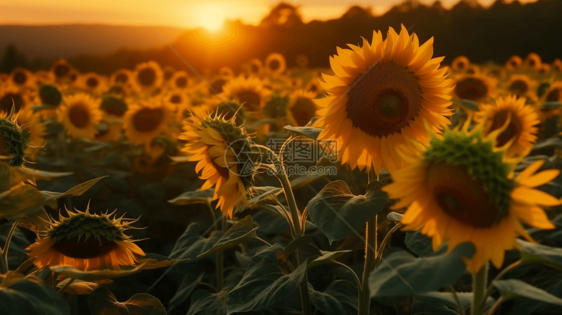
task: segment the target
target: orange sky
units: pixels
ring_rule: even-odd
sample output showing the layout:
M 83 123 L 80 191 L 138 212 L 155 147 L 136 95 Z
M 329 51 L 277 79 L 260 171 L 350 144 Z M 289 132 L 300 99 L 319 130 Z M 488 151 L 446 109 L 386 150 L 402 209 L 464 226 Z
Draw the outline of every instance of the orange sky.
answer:
M 218 29 L 224 20 L 235 20 L 239 19 L 246 23 L 257 24 L 279 0 L 144 0 L 99 0 L 95 1 L 65 0 L 20 0 L 16 1 L 0 0 L 0 24 L 52 24 L 75 23 L 98 23 L 140 25 L 150 24 L 155 25 L 165 25 L 189 28 L 202 27 L 213 29 Z M 391 6 L 403 0 L 289 0 L 285 1 L 300 6 L 304 20 L 337 18 L 343 14 L 350 5 L 372 6 L 374 14 L 382 13 Z M 459 0 L 440 0 L 447 7 L 454 4 Z M 495 0 L 479 0 L 480 4 L 487 5 Z M 434 0 L 421 0 L 422 3 L 430 4 Z M 520 2 L 530 2 L 524 0 Z

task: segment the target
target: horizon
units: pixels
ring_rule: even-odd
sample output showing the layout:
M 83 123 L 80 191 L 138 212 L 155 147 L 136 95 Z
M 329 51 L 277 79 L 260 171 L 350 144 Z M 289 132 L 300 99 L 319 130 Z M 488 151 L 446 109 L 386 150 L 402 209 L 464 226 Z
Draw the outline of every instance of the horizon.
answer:
M 238 21 L 250 25 L 257 25 L 277 5 L 282 2 L 297 6 L 301 15 L 303 22 L 307 23 L 314 20 L 324 21 L 339 18 L 353 6 L 358 6 L 371 9 L 372 14 L 376 16 L 385 14 L 390 8 L 406 1 L 400 0 L 379 0 L 377 5 L 371 0 L 354 0 L 350 1 L 342 0 L 307 0 L 285 1 L 261 0 L 211 0 L 207 2 L 192 1 L 188 3 L 181 3 L 177 0 L 170 1 L 164 6 L 154 12 L 146 12 L 147 8 L 139 5 L 136 10 L 126 17 L 119 13 L 123 6 L 123 2 L 133 2 L 134 0 L 124 0 L 110 10 L 103 6 L 112 0 L 102 0 L 96 3 L 82 4 L 82 7 L 76 6 L 69 8 L 68 1 L 62 0 L 55 0 L 46 5 L 38 0 L 23 0 L 15 5 L 0 5 L 0 10 L 6 13 L 0 25 L 5 26 L 36 26 L 81 25 L 138 26 L 169 27 L 184 29 L 196 29 L 201 28 L 213 31 L 221 29 L 225 23 Z M 461 0 L 441 0 L 442 5 L 448 10 Z M 478 0 L 479 4 L 485 7 L 490 6 L 495 0 Z M 421 4 L 430 5 L 437 0 L 419 0 Z M 522 3 L 531 3 L 539 0 L 518 0 Z M 153 0 L 134 1 L 148 4 Z M 95 10 L 103 7 L 104 14 Z M 70 20 L 68 16 L 77 16 Z M 186 12 L 185 16 L 178 12 Z M 176 11 L 176 5 L 181 8 Z M 30 12 L 29 7 L 35 8 Z M 172 18 L 168 15 L 173 12 Z M 146 17 L 148 13 L 153 16 Z

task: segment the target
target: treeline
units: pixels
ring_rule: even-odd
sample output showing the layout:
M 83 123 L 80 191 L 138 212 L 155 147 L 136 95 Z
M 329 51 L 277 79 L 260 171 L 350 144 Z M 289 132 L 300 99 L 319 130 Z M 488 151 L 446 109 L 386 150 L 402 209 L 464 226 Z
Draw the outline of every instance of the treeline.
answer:
M 486 9 L 473 0 L 462 0 L 448 11 L 438 1 L 429 6 L 411 0 L 396 6 L 381 16 L 373 16 L 368 8 L 352 7 L 339 19 L 303 23 L 297 8 L 281 2 L 258 26 L 251 26 L 236 22 L 229 23 L 227 28 L 231 34 L 230 38 L 225 38 L 213 43 L 212 38 L 202 30 L 187 31 L 170 44 L 198 71 L 215 71 L 221 66 L 226 65 L 236 68 L 254 57 L 264 59 L 270 52 L 281 52 L 286 58 L 289 66 L 294 66 L 298 55 L 306 56 L 311 67 L 329 67 L 329 56 L 335 54 L 337 46 L 342 47 L 349 43 L 357 44 L 361 42 L 361 36 L 371 40 L 373 30 L 387 31 L 389 26 L 397 28 L 402 24 L 419 35 L 421 42 L 435 36 L 435 56 L 446 56 L 446 62 L 459 55 L 465 55 L 475 62 L 493 61 L 501 64 L 513 54 L 524 56 L 531 52 L 537 52 L 546 63 L 562 56 L 562 0 L 542 0 L 532 3 L 522 4 L 517 1 L 507 3 L 503 0 L 498 0 Z M 109 73 L 121 67 L 132 68 L 138 62 L 150 59 L 155 60 L 164 65 L 170 65 L 178 69 L 186 68 L 182 61 L 164 44 L 161 49 L 140 51 L 122 50 L 103 56 L 83 56 L 69 60 L 80 70 Z

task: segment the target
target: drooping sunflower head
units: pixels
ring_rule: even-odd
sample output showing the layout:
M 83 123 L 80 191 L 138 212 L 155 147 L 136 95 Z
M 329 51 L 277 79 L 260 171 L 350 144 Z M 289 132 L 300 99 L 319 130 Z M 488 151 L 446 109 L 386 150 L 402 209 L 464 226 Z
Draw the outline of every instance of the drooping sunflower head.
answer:
M 475 118 L 476 122 L 483 124 L 482 128 L 485 136 L 497 130 L 504 130 L 496 136 L 496 147 L 500 148 L 506 146 L 506 150 L 505 155 L 509 157 L 521 157 L 527 155 L 532 148 L 537 139 L 536 135 L 538 131 L 536 125 L 540 123 L 538 116 L 534 108 L 529 105 L 525 105 L 525 98 L 519 98 L 515 95 L 509 95 L 509 96 L 497 98 L 492 104 L 483 105 L 480 111 L 476 113 Z
M 476 73 L 467 75 L 460 78 L 455 82 L 454 97 L 461 100 L 465 99 L 477 102 L 485 101 L 494 96 L 497 82 L 497 80 L 482 73 L 476 71 Z
M 5 114 L 1 113 L 5 118 L 0 119 L 0 160 L 7 161 L 12 166 L 21 166 L 25 161 L 26 153 L 27 153 L 30 136 L 30 132 L 24 129 L 19 126 L 15 112 L 11 110 L 10 114 Z
M 506 65 L 505 65 L 507 69 L 512 71 L 519 68 L 522 65 L 523 61 L 518 55 L 513 55 L 506 61 Z
M 105 95 L 100 104 L 100 109 L 106 114 L 111 115 L 117 117 L 123 117 L 128 109 L 128 105 L 126 101 L 122 98 L 111 95 Z
M 153 90 L 161 86 L 163 81 L 163 72 L 159 64 L 153 61 L 149 61 L 144 63 L 138 64 L 135 69 L 133 76 L 133 83 L 137 91 L 141 92 Z
M 430 138 L 425 125 L 429 125 L 436 133 L 450 123 L 447 117 L 452 114 L 450 98 L 453 83 L 445 77 L 446 69 L 440 69 L 440 63 L 444 58 L 432 58 L 433 50 L 433 38 L 420 46 L 417 34 L 410 35 L 403 25 L 399 35 L 391 27 L 385 41 L 381 32 L 374 31 L 371 45 L 364 39 L 362 48 L 350 44 L 351 50 L 338 49 L 338 55 L 329 59 L 335 76 L 324 75 L 321 84 L 328 94 L 327 97 L 314 100 L 320 108 L 317 113 L 320 117 L 313 125 L 324 129 L 318 139 L 335 139 L 339 148 L 339 157 L 343 163 L 349 163 L 352 168 L 369 169 L 373 166 L 378 174 L 383 167 L 391 172 L 407 164 L 396 151 L 397 144 L 416 142 L 427 144 Z M 414 145 L 411 150 L 417 150 Z
M 470 62 L 468 58 L 465 56 L 464 56 L 460 55 L 462 56 L 458 56 L 452 61 L 451 66 L 451 68 L 455 71 L 465 71 L 470 66 Z
M 172 89 L 185 90 L 188 88 L 190 81 L 187 72 L 183 71 L 177 71 L 168 82 Z
M 47 135 L 46 126 L 41 122 L 41 113 L 36 113 L 30 108 L 26 108 L 17 113 L 16 117 L 17 124 L 22 131 L 27 131 L 29 134 L 29 140 L 25 152 L 27 156 L 30 160 L 35 158 L 39 149 L 43 147 L 46 142 L 45 138 Z M 17 136 L 12 138 L 17 139 Z
M 149 145 L 154 138 L 168 129 L 168 124 L 173 115 L 173 109 L 165 103 L 157 99 L 149 99 L 147 100 L 139 100 L 136 104 L 132 105 L 125 115 L 124 118 L 124 124 L 125 134 L 130 143 L 137 145 L 142 144 Z
M 400 199 L 392 208 L 398 209 L 408 207 L 401 222 L 405 225 L 405 230 L 414 231 L 420 229 L 422 233 L 432 238 L 433 249 L 436 250 L 443 242 L 448 241 L 448 252 L 461 243 L 469 241 L 475 245 L 476 251 L 472 258 L 465 260 L 469 271 L 476 274 L 490 259 L 497 268 L 502 266 L 505 250 L 519 248 L 515 238 L 517 234 L 530 238 L 520 221 L 539 228 L 554 228 L 539 205 L 551 205 L 560 204 L 560 200 L 532 188 L 544 184 L 558 175 L 558 171 L 549 171 L 531 176 L 538 168 L 532 166 L 521 174 L 517 179 L 513 180 L 513 164 L 506 159 L 502 152 L 495 149 L 493 139 L 484 137 L 480 129 L 474 129 L 471 133 L 446 130 L 442 139 L 433 138 L 428 148 L 422 155 L 412 158 L 412 164 L 393 174 L 393 183 L 383 188 L 391 198 Z
M 272 75 L 277 75 L 281 74 L 285 71 L 286 67 L 286 62 L 284 56 L 279 53 L 270 53 L 272 54 L 268 55 L 265 61 L 265 68 L 266 72 Z
M 63 105 L 58 108 L 58 119 L 63 125 L 68 135 L 74 138 L 83 138 L 93 140 L 96 133 L 96 126 L 99 124 L 102 117 L 102 113 L 98 107 L 98 102 L 88 94 L 84 93 L 77 93 L 77 94 L 65 96 L 63 99 Z
M 9 113 L 13 106 L 16 113 L 29 104 L 29 98 L 26 92 L 19 89 L 15 86 L 10 84 L 4 87 L 0 93 L 0 112 Z
M 525 59 L 525 64 L 528 68 L 537 70 L 541 67 L 542 63 L 541 58 L 538 54 L 534 53 L 529 53 Z
M 205 180 L 202 190 L 215 186 L 214 200 L 218 199 L 217 208 L 220 208 L 224 215 L 231 218 L 235 209 L 243 203 L 249 205 L 246 195 L 247 190 L 251 185 L 251 179 L 255 172 L 255 163 L 254 158 L 259 155 L 254 154 L 255 149 L 245 128 L 236 124 L 235 119 L 225 120 L 222 116 L 212 115 L 214 116 L 200 117 L 192 116 L 186 122 L 180 139 L 188 141 L 183 150 L 187 155 L 191 155 L 190 161 L 197 161 L 196 171 L 200 173 L 199 178 Z
M 36 257 L 35 264 L 39 267 L 50 266 L 69 265 L 81 270 L 88 271 L 92 270 L 109 269 L 120 270 L 120 266 L 134 266 L 138 259 L 136 255 L 145 256 L 144 252 L 137 246 L 125 232 L 134 221 L 121 217 L 117 218 L 111 214 L 90 214 L 88 207 L 84 212 L 67 210 L 68 218 L 59 214 L 59 219 L 49 222 L 49 228 L 41 232 L 36 242 L 27 248 L 30 257 Z
M 315 117 L 317 109 L 318 109 L 314 99 L 316 97 L 315 93 L 311 92 L 307 92 L 304 90 L 297 90 L 290 95 L 290 101 L 287 107 L 286 115 L 288 119 L 289 124 L 296 126 L 304 126 L 308 124 L 313 117 Z
M 237 77 L 239 78 L 230 81 L 223 86 L 222 98 L 229 100 L 236 100 L 243 104 L 245 110 L 251 112 L 256 112 L 265 105 L 266 101 L 271 92 L 263 87 L 263 81 L 255 77 L 251 77 L 246 79 L 242 77 Z
M 48 105 L 52 107 L 57 107 L 61 104 L 62 100 L 62 95 L 58 88 L 56 86 L 52 85 L 45 84 L 40 86 L 38 90 L 38 94 L 40 101 L 41 99 L 41 104 Z

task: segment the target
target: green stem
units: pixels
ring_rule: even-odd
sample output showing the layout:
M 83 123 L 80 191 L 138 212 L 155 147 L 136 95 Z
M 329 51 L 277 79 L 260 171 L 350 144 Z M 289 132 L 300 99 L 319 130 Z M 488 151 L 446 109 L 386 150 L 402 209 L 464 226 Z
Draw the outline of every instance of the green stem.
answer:
M 369 285 L 369 276 L 374 267 L 375 260 L 377 257 L 377 250 L 378 252 L 377 243 L 378 221 L 378 215 L 377 215 L 366 223 L 365 252 L 365 259 L 361 285 L 358 295 L 358 315 L 368 315 L 370 311 L 370 301 L 371 301 Z M 375 175 L 377 182 L 379 178 L 378 174 L 375 174 L 373 168 L 368 174 L 368 184 L 375 180 Z
M 333 264 L 334 263 L 341 266 L 345 268 L 351 273 L 354 278 L 355 279 L 358 290 L 361 290 L 361 281 L 358 276 L 352 268 L 345 264 L 335 260 L 333 260 Z
M 12 226 L 6 238 L 6 240 L 4 248 L 0 250 L 1 255 L 0 260 L 1 260 L 0 267 L 0 274 L 5 274 L 9 271 L 8 262 L 8 254 L 9 248 L 11 241 L 12 238 L 18 225 L 20 219 L 18 218 L 12 225 Z
M 448 285 L 448 290 L 452 293 L 455 300 L 457 304 L 458 310 L 459 315 L 465 315 L 464 307 L 463 307 L 462 303 L 461 303 L 456 291 L 452 285 L 450 285 L 449 287 Z
M 487 285 L 487 280 L 488 264 L 486 263 L 477 273 L 473 275 L 473 296 L 472 311 L 472 315 L 482 315 L 483 311 L 483 305 L 486 304 L 481 302 L 484 296 L 485 289 Z
M 483 297 L 479 305 L 479 307 L 483 308 L 483 306 L 484 306 L 488 296 L 493 292 L 494 288 L 494 287 L 493 283 L 496 281 L 501 279 L 511 271 L 524 263 L 520 260 L 518 260 L 502 270 L 490 283 L 490 284 L 485 291 L 483 295 Z
M 500 296 L 493 305 L 490 309 L 487 315 L 493 315 L 495 312 L 503 302 L 504 300 L 503 296 Z

